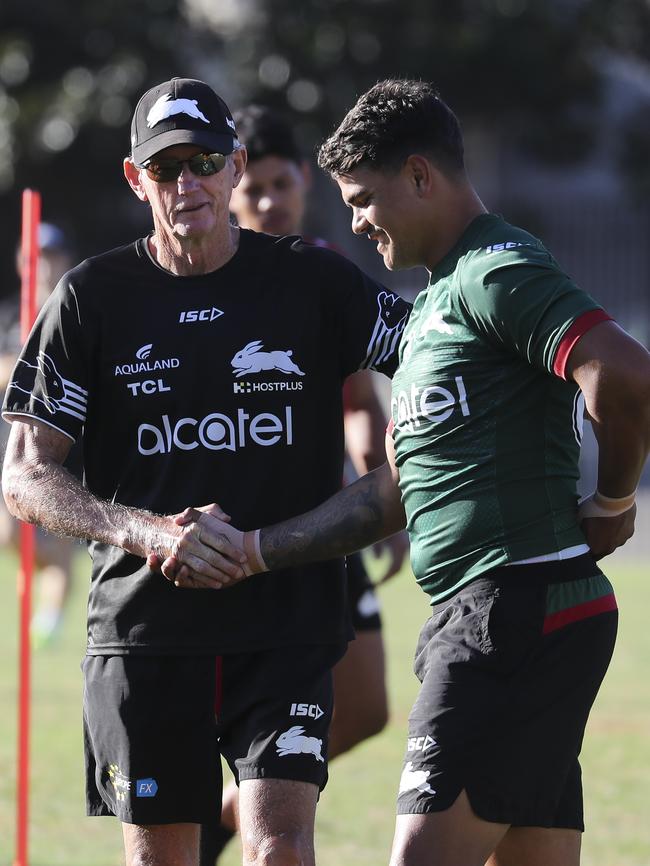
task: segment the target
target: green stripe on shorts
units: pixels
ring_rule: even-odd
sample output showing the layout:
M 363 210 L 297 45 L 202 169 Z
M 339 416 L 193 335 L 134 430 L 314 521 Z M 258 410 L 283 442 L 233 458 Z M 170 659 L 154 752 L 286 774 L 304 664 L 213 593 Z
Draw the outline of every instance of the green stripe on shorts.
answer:
M 547 591 L 546 606 L 546 616 L 604 597 L 613 593 L 613 588 L 607 577 L 602 572 L 592 577 L 558 583 L 549 584 Z

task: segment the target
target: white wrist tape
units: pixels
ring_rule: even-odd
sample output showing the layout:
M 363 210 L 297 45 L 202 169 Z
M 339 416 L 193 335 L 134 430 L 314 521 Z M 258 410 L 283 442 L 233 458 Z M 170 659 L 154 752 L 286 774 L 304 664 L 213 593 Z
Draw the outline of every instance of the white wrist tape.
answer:
M 618 498 L 608 497 L 596 490 L 593 494 L 581 500 L 578 505 L 578 523 L 587 518 L 600 517 L 607 518 L 617 516 L 629 510 L 635 503 L 636 490 L 630 495 Z
M 252 574 L 267 572 L 269 569 L 265 562 L 261 553 L 260 540 L 260 529 L 254 530 L 243 532 L 243 548 L 248 558 L 245 568 L 246 572 Z
M 268 571 L 269 570 L 261 554 L 259 538 L 261 530 L 242 531 L 226 523 L 211 515 L 206 515 L 199 519 L 199 525 L 203 519 L 211 522 L 212 532 L 217 531 L 229 541 L 232 545 L 245 553 L 248 561 L 241 566 L 246 576 Z M 218 521 L 218 527 L 214 528 L 214 521 Z

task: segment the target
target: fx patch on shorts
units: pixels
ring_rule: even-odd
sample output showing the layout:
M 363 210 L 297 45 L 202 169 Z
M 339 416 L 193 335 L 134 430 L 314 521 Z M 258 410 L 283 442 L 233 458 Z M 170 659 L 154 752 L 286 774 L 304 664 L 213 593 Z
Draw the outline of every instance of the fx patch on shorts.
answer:
M 194 822 L 199 823 L 215 819 L 221 808 L 221 779 L 214 718 L 215 672 L 214 657 L 87 656 L 84 661 L 84 730 L 86 765 L 87 815 L 116 815 L 122 822 L 138 824 Z

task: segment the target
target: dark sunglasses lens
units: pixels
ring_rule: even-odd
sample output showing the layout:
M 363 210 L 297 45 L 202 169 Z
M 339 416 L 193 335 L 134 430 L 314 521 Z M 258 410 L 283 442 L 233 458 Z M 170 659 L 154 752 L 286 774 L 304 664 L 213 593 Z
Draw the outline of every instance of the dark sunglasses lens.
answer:
M 191 172 L 197 176 L 208 176 L 218 173 L 225 167 L 227 156 L 219 153 L 212 154 L 200 154 L 188 160 L 151 160 L 144 167 L 149 177 L 157 183 L 164 183 L 177 180 L 185 164 L 187 164 Z
M 211 154 L 200 154 L 188 161 L 190 169 L 196 176 L 207 176 L 215 174 L 222 170 L 226 163 L 226 156 L 218 153 Z
M 148 177 L 158 183 L 162 183 L 172 181 L 177 179 L 182 169 L 183 163 L 175 160 L 150 161 L 145 167 Z

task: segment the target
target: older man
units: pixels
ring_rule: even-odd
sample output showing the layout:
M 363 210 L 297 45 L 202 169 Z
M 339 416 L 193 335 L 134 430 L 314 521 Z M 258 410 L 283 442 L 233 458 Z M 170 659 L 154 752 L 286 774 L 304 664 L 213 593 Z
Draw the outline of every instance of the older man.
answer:
M 122 821 L 127 866 L 195 866 L 198 856 L 199 826 L 217 816 L 221 800 L 220 752 L 228 759 L 240 784 L 240 810 L 245 863 L 313 863 L 313 825 L 317 797 L 327 779 L 327 732 L 332 710 L 331 670 L 345 650 L 349 636 L 343 559 L 253 580 L 229 594 L 183 593 L 148 568 L 144 558 L 151 549 L 163 557 L 177 551 L 179 539 L 199 528 L 180 529 L 168 514 L 218 494 L 236 522 L 245 527 L 280 519 L 316 504 L 340 488 L 343 461 L 342 384 L 347 375 L 366 366 L 392 373 L 409 307 L 335 253 L 288 239 L 238 229 L 229 220 L 229 200 L 246 167 L 229 107 L 206 83 L 178 77 L 150 89 L 140 98 L 133 115 L 131 150 L 123 169 L 133 193 L 151 208 L 154 229 L 149 236 L 86 261 L 68 273 L 42 311 L 16 367 L 5 401 L 4 416 L 13 423 L 2 477 L 5 496 L 12 513 L 54 532 L 90 539 L 93 568 L 89 607 L 84 706 L 89 815 L 115 814 Z M 83 427 L 85 487 L 61 467 Z M 231 546 L 219 564 L 231 578 L 241 575 L 241 558 Z

